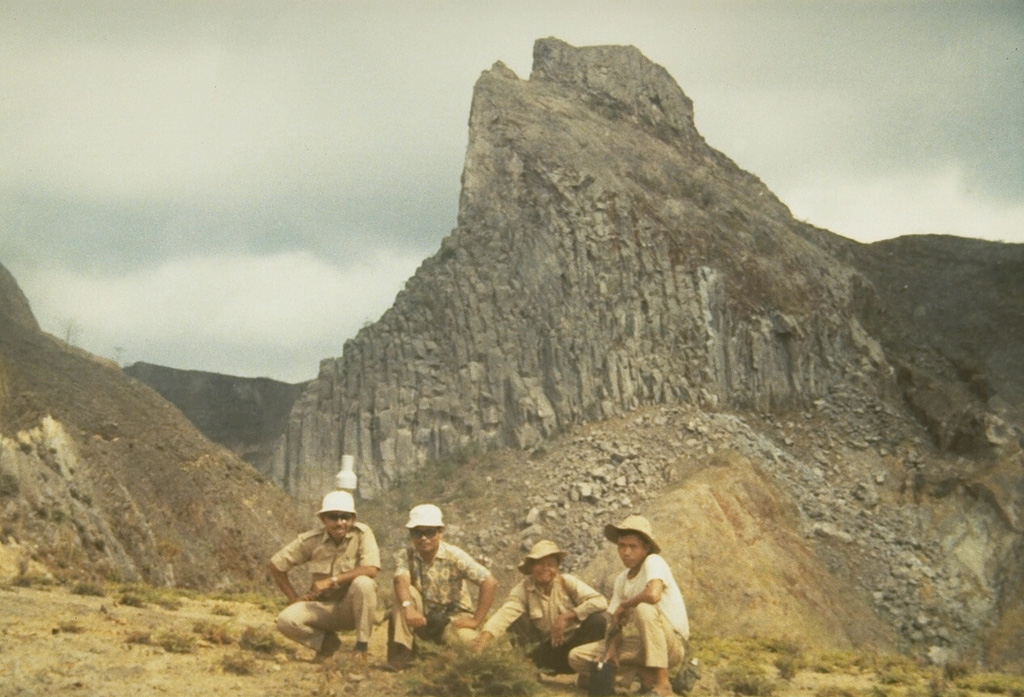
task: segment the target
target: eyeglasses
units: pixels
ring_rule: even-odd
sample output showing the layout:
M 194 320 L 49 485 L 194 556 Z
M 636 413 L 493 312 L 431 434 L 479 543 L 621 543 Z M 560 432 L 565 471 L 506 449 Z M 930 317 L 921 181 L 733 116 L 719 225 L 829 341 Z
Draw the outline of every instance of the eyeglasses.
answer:
M 337 512 L 326 512 L 321 514 L 321 518 L 332 521 L 349 521 L 355 519 L 355 514 L 351 513 Z
M 434 527 L 418 527 L 410 529 L 410 535 L 415 538 L 433 538 L 440 532 L 440 528 Z

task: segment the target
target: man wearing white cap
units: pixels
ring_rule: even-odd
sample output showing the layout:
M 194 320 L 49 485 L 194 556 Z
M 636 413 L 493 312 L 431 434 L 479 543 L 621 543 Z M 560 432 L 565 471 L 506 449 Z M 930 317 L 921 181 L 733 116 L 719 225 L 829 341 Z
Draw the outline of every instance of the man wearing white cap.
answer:
M 379 549 L 374 535 L 369 526 L 357 521 L 353 497 L 348 491 L 329 492 L 324 498 L 318 515 L 322 524 L 320 528 L 303 533 L 273 556 L 268 566 L 272 578 L 291 604 L 277 617 L 277 627 L 282 634 L 316 651 L 316 661 L 322 661 L 333 655 L 341 645 L 336 631 L 355 629 L 356 635 L 354 659 L 365 668 L 376 605 L 376 587 L 374 579 L 381 566 Z M 289 570 L 304 564 L 308 565 L 312 582 L 310 590 L 301 596 L 297 593 L 288 576 Z
M 616 577 L 608 610 L 611 615 L 605 640 L 578 647 L 570 652 L 569 665 L 582 676 L 588 675 L 592 665 L 599 662 L 638 667 L 642 690 L 647 694 L 666 695 L 674 694 L 668 672 L 682 663 L 689 634 L 688 616 L 680 590 L 666 561 L 659 555 L 660 547 L 654 538 L 650 522 L 642 516 L 630 515 L 618 525 L 605 525 L 604 536 L 616 544 L 619 556 L 626 569 Z
M 493 601 L 497 582 L 492 574 L 462 549 L 443 541 L 444 524 L 441 510 L 433 504 L 421 504 L 411 509 L 406 527 L 409 533 L 411 545 L 397 553 L 394 586 L 396 601 L 389 624 L 388 665 L 394 669 L 401 669 L 407 666 L 411 658 L 415 637 L 440 642 L 472 643 Z M 474 606 L 466 586 L 467 581 L 479 587 L 477 600 Z

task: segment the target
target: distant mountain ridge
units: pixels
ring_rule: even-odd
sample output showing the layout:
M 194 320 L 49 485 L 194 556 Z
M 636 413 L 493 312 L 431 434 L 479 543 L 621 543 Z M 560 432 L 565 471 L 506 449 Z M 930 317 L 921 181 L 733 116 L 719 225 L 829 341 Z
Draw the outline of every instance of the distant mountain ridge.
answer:
M 192 370 L 180 370 L 142 362 L 138 362 L 123 369 L 126 374 L 148 385 L 173 404 L 209 439 L 226 447 L 265 475 L 269 475 L 272 469 L 271 462 L 279 457 L 275 450 L 280 444 L 280 436 L 284 433 L 292 406 L 305 384 L 290 384 L 266 378 L 245 378 Z

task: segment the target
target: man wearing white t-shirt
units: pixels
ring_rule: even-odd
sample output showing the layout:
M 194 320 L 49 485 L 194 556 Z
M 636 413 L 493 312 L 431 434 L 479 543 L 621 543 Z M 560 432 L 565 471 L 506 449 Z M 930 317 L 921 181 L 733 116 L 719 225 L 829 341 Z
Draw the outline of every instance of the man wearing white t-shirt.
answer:
M 618 665 L 638 667 L 642 689 L 648 694 L 671 695 L 673 691 L 668 672 L 681 664 L 685 656 L 689 627 L 685 605 L 679 588 L 666 561 L 659 555 L 660 547 L 655 540 L 649 520 L 640 515 L 630 515 L 618 525 L 609 524 L 605 528 L 605 537 L 617 545 L 618 553 L 626 569 L 617 576 L 608 610 L 611 615 L 605 640 L 577 647 L 569 655 L 570 666 L 581 675 L 588 675 L 592 665 L 598 662 L 611 662 Z

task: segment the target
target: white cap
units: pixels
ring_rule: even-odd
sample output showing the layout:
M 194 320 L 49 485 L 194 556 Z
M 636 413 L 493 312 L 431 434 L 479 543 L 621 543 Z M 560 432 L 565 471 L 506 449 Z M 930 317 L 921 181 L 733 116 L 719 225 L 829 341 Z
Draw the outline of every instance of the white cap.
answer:
M 328 512 L 338 512 L 355 513 L 354 499 L 351 493 L 347 491 L 332 491 L 323 498 L 322 506 L 317 515 Z
M 407 528 L 424 527 L 444 527 L 441 510 L 436 505 L 430 504 L 420 504 L 411 509 L 409 515 L 409 519 L 406 525 Z

